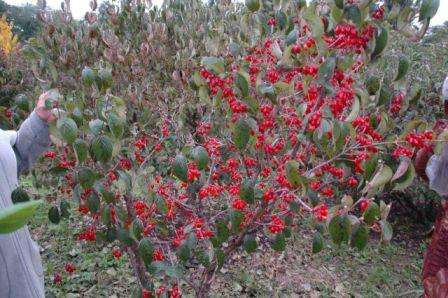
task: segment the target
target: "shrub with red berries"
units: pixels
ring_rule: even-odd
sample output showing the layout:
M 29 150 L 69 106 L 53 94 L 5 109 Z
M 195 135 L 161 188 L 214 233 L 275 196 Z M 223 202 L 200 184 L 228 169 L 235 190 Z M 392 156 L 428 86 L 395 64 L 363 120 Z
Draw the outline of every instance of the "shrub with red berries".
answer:
M 374 3 L 367 5 L 353 1 L 336 1 L 324 9 L 291 1 L 283 5 L 274 5 L 269 1 L 252 0 L 249 9 L 242 10 L 242 26 L 232 38 L 233 42 L 215 51 L 212 40 L 200 47 L 202 60 L 194 60 L 195 55 L 191 49 L 168 52 L 189 38 L 165 45 L 168 32 L 176 38 L 188 24 L 173 31 L 165 28 L 168 17 L 184 13 L 181 8 L 168 5 L 161 17 L 158 10 L 149 15 L 137 4 L 128 4 L 120 10 L 108 10 L 109 17 L 99 21 L 95 12 L 87 14 L 87 27 L 72 36 L 85 42 L 85 47 L 76 47 L 79 66 L 73 72 L 82 86 L 63 85 L 60 108 L 65 110 L 53 130 L 60 147 L 45 154 L 45 159 L 59 176 L 58 191 L 73 202 L 83 219 L 84 229 L 78 233 L 78 240 L 114 243 L 112 253 L 116 260 L 127 254 L 142 288 L 140 296 L 162 295 L 181 296 L 180 280 L 186 281 L 199 297 L 207 296 L 216 273 L 237 251 L 255 252 L 261 240 L 277 252 L 283 251 L 292 231 L 308 221 L 315 236 L 310 246 L 315 254 L 325 247 L 324 239 L 329 238 L 337 245 L 347 244 L 359 249 L 364 248 L 371 233 L 381 233 L 381 241 L 388 242 L 393 234 L 387 219 L 390 206 L 375 198 L 384 191 L 407 188 L 412 182 L 416 173 L 409 160 L 420 147 L 433 150 L 438 136 L 427 129 L 427 125 L 416 119 L 403 129 L 399 124 L 405 111 L 402 107 L 410 100 L 406 83 L 407 60 L 402 57 L 393 78 L 386 75 L 381 79 L 368 75 L 386 47 L 390 28 L 387 9 Z M 128 24 L 134 17 L 152 28 L 131 41 Z M 49 213 L 53 223 L 67 209 L 61 205 Z M 157 60 L 171 61 L 168 77 Z M 61 52 L 72 51 L 72 46 L 59 40 Z M 229 15 L 223 13 L 222 17 L 234 28 L 239 28 Z M 98 30 L 96 22 L 103 22 L 113 30 Z M 145 40 L 156 35 L 165 49 L 158 51 L 159 42 Z M 189 56 L 176 64 L 173 59 L 187 52 Z M 87 53 L 102 53 L 96 62 Z M 41 76 L 51 78 L 44 68 Z M 66 28 L 72 28 L 73 23 L 65 23 Z M 223 34 L 233 34 L 223 27 Z

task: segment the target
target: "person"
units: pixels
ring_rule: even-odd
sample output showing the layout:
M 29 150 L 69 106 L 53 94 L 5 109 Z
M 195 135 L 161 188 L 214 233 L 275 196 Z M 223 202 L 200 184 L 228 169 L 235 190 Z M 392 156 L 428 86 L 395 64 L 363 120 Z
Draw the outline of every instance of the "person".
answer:
M 434 226 L 434 230 L 431 241 L 425 254 L 422 273 L 424 289 L 424 297 L 448 297 L 448 201 L 444 199 L 441 202 L 441 207 L 438 211 L 436 220 Z M 444 144 L 440 155 L 434 154 L 429 150 L 425 148 L 419 150 L 414 163 L 417 174 L 429 183 L 430 188 L 435 191 L 445 199 L 448 194 L 448 144 Z M 448 75 L 442 87 L 442 94 L 445 107 L 445 113 L 448 117 Z
M 18 175 L 33 165 L 38 158 L 50 144 L 49 129 L 48 122 L 55 120 L 52 111 L 45 109 L 45 102 L 49 93 L 44 93 L 39 98 L 35 109 L 23 123 L 18 131 L 8 131 L 0 130 L 0 210 L 12 206 L 11 192 L 18 187 Z M 0 298 L 38 298 L 45 297 L 43 269 L 38 245 L 32 239 L 26 226 L 13 233 L 0 235 Z

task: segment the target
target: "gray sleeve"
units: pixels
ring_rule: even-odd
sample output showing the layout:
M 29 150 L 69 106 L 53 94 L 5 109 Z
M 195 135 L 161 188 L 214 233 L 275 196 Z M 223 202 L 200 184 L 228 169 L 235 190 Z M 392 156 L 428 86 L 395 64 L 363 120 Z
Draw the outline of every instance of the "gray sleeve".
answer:
M 17 139 L 15 145 L 15 149 L 18 160 L 18 172 L 21 173 L 34 164 L 37 159 L 46 149 L 50 144 L 49 129 L 48 124 L 41 119 L 34 111 L 23 123 L 18 131 Z
M 440 155 L 433 155 L 428 162 L 426 169 L 426 173 L 428 177 L 430 184 L 430 188 L 438 193 L 439 195 L 444 196 L 448 195 L 448 144 L 445 144 Z

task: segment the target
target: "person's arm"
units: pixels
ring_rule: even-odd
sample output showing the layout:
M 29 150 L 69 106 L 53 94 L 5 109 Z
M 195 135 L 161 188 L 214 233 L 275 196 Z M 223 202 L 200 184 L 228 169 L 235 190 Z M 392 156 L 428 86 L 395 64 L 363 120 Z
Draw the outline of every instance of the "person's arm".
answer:
M 37 112 L 33 112 L 23 123 L 17 133 L 17 139 L 15 145 L 15 150 L 17 155 L 18 167 L 18 172 L 20 173 L 32 166 L 37 159 L 46 149 L 50 144 L 49 131 L 48 124 L 38 116 Z
M 40 155 L 44 152 L 51 142 L 50 138 L 48 122 L 49 122 L 55 119 L 50 110 L 45 109 L 45 101 L 47 97 L 46 92 L 40 96 L 35 110 L 31 114 L 23 123 L 17 133 L 17 137 L 14 148 L 17 155 L 18 167 L 18 173 L 21 173 L 32 166 Z

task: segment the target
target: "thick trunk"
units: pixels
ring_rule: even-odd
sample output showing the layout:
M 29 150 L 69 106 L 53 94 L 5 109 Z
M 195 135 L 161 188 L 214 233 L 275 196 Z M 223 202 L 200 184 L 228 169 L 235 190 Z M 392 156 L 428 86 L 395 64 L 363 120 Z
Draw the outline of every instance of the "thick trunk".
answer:
M 147 275 L 145 266 L 142 260 L 139 255 L 137 243 L 133 243 L 128 249 L 127 251 L 131 261 L 131 264 L 135 273 L 139 280 L 139 282 L 142 288 L 149 288 L 149 280 Z M 133 220 L 136 218 L 135 213 L 133 209 L 133 198 L 129 195 L 125 195 L 124 197 L 126 205 L 128 216 L 130 218 Z
M 129 249 L 128 254 L 130 258 L 131 262 L 131 264 L 136 275 L 142 288 L 148 288 L 149 286 L 149 281 L 148 276 L 147 276 L 145 267 L 138 253 L 138 249 L 136 244 L 133 244 Z

